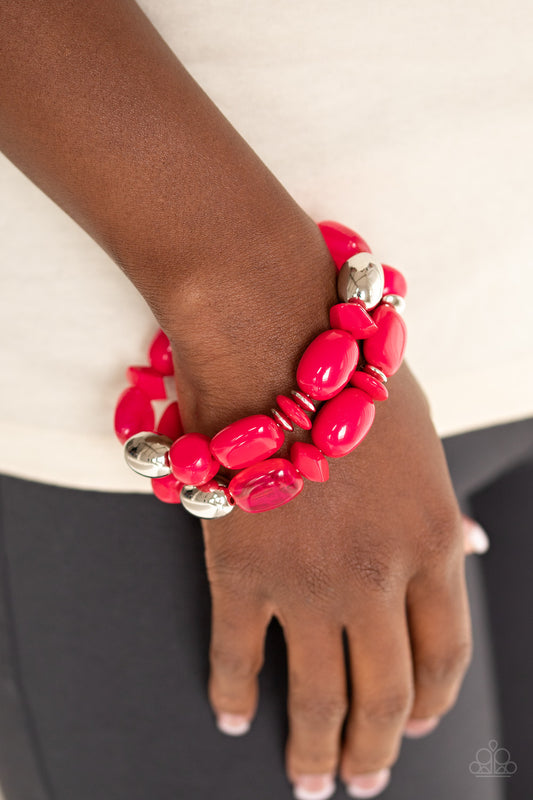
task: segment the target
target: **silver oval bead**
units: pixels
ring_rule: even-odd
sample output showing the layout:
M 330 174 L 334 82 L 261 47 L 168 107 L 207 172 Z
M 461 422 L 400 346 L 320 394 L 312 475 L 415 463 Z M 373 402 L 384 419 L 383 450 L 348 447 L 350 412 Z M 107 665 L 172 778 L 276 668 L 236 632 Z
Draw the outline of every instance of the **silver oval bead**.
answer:
M 271 411 L 272 416 L 277 425 L 285 431 L 292 432 L 294 429 L 292 424 L 286 415 L 276 409 L 272 408 Z
M 380 369 L 370 364 L 366 364 L 363 371 L 365 371 L 370 374 L 371 374 L 383 383 L 387 383 L 388 378 Z
M 197 517 L 207 519 L 220 518 L 225 516 L 233 510 L 234 506 L 228 499 L 222 487 L 226 486 L 226 483 L 217 478 L 216 480 L 221 488 L 212 490 L 208 492 L 201 491 L 198 487 L 187 485 L 183 487 L 180 494 L 181 504 L 188 512 Z
M 382 301 L 383 303 L 387 303 L 393 306 L 397 312 L 401 315 L 405 312 L 406 302 L 402 296 L 395 294 L 388 294 L 383 296 Z
M 124 453 L 126 462 L 132 470 L 148 478 L 158 478 L 168 476 L 171 471 L 168 459 L 168 452 L 172 443 L 171 438 L 150 432 L 139 432 L 128 439 L 124 445 Z
M 339 298 L 343 303 L 355 299 L 361 300 L 367 310 L 374 308 L 381 300 L 384 288 L 384 274 L 382 266 L 371 253 L 360 252 L 351 257 L 342 265 L 337 278 L 337 289 Z
M 305 410 L 312 413 L 316 412 L 317 407 L 315 402 L 306 394 L 298 390 L 291 390 L 291 394 L 292 394 L 295 400 L 300 407 Z

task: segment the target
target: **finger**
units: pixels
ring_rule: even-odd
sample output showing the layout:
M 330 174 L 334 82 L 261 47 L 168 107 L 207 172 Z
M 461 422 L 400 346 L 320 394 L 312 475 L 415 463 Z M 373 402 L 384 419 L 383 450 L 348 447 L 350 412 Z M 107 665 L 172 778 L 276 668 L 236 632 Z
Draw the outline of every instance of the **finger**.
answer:
M 341 731 L 348 705 L 346 674 L 341 627 L 307 619 L 299 622 L 293 615 L 290 625 L 284 624 L 288 663 L 288 703 L 289 733 L 286 749 L 286 768 L 289 779 L 295 784 L 294 793 L 297 798 L 327 798 L 335 791 L 334 777 L 339 759 Z
M 476 521 L 464 514 L 462 515 L 464 542 L 464 550 L 467 555 L 474 553 L 479 554 L 484 554 L 489 548 L 490 544 L 486 531 Z
M 408 584 L 407 597 L 408 621 L 412 646 L 415 681 L 415 697 L 410 721 L 407 727 L 407 734 L 422 735 L 433 728 L 441 715 L 450 709 L 454 704 L 471 657 L 472 644 L 469 608 L 464 570 L 464 555 L 460 554 L 455 568 L 447 579 L 435 573 L 420 574 Z
M 265 635 L 271 615 L 271 610 L 257 601 L 212 585 L 211 589 L 212 603 L 212 616 L 210 650 L 210 673 L 208 687 L 208 695 L 217 719 L 217 725 L 223 732 L 233 735 L 238 735 L 246 732 L 255 713 L 258 699 L 258 675 L 263 664 Z
M 348 794 L 355 797 L 371 797 L 383 790 L 389 781 L 389 767 L 398 756 L 403 728 L 411 709 L 413 698 L 413 677 L 409 637 L 402 595 L 379 605 L 362 609 L 346 627 L 350 657 L 350 673 L 352 684 L 352 699 L 341 762 L 341 777 L 346 782 Z

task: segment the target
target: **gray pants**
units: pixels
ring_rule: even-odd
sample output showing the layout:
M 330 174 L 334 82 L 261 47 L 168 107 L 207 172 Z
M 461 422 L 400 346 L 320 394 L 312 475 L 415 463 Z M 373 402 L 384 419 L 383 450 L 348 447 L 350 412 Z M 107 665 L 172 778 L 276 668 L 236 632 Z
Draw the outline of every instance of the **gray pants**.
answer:
M 280 626 L 274 619 L 268 630 L 258 712 L 249 735 L 229 738 L 217 730 L 206 696 L 210 618 L 210 601 L 199 522 L 180 509 L 164 505 L 151 496 L 76 491 L 0 476 L 0 782 L 7 800 L 285 800 L 293 798 L 284 771 L 286 677 L 285 646 Z M 531 709 L 530 654 L 531 565 L 533 506 L 533 423 L 532 419 L 445 439 L 444 443 L 455 488 L 463 509 L 481 522 L 491 537 L 491 551 L 481 559 L 469 556 L 467 569 L 473 622 L 475 654 L 456 706 L 427 739 L 405 740 L 383 800 L 524 799 L 531 796 L 530 714 Z M 517 771 L 475 776 L 475 764 L 487 761 L 492 739 L 508 749 Z M 340 784 L 335 797 L 346 797 Z

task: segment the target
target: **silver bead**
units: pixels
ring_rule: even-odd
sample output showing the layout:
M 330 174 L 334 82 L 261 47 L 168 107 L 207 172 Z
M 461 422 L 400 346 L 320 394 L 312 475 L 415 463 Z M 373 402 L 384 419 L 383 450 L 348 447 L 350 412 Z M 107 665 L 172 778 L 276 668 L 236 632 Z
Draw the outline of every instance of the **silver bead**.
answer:
M 216 481 L 221 488 L 212 490 L 207 492 L 201 490 L 197 487 L 189 485 L 185 485 L 182 489 L 180 494 L 181 504 L 188 512 L 197 517 L 207 519 L 220 518 L 225 516 L 233 510 L 234 504 L 230 502 L 222 487 L 226 487 L 226 483 L 217 478 Z
M 383 383 L 386 383 L 388 379 L 386 375 L 378 368 L 372 365 L 368 364 L 364 366 L 364 371 L 375 376 L 379 380 Z
M 405 299 L 401 296 L 396 294 L 388 294 L 382 297 L 382 303 L 388 303 L 394 307 L 398 314 L 402 315 L 405 311 L 406 303 Z
M 300 391 L 296 390 L 291 390 L 291 393 L 299 406 L 303 409 L 309 412 L 314 413 L 316 410 L 316 405 L 312 399 L 306 394 Z
M 337 289 L 339 298 L 343 302 L 348 302 L 353 299 L 361 300 L 367 310 L 374 308 L 380 302 L 384 288 L 384 274 L 382 266 L 371 253 L 360 252 L 351 257 L 342 265 L 337 278 Z
M 169 475 L 171 471 L 168 459 L 168 452 L 172 443 L 171 438 L 150 432 L 140 432 L 129 438 L 124 445 L 124 453 L 126 462 L 132 470 L 148 478 L 160 478 Z
M 293 431 L 293 426 L 289 419 L 282 413 L 276 409 L 272 408 L 271 413 L 274 420 L 279 427 L 288 432 Z

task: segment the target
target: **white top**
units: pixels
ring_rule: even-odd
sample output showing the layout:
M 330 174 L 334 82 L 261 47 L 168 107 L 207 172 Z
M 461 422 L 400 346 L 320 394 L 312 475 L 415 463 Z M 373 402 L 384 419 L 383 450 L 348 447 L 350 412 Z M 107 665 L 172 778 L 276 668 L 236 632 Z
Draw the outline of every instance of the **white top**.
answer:
M 194 4 L 144 0 L 139 3 L 192 75 L 313 219 L 333 218 L 356 229 L 368 240 L 378 258 L 401 269 L 409 282 L 407 360 L 429 396 L 438 433 L 444 435 L 533 415 L 532 301 L 533 297 L 533 155 L 533 107 L 531 103 L 533 5 L 527 0 L 449 0 L 445 2 L 376 0 L 252 0 L 198 0 Z M 0 155 L 0 280 L 1 314 L 0 471 L 60 485 L 108 490 L 151 491 L 149 482 L 128 471 L 113 432 L 113 411 L 129 364 L 142 363 L 157 324 L 141 296 L 102 250 L 63 212 L 5 158 Z

